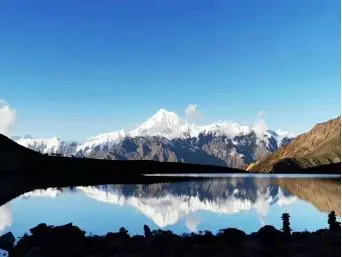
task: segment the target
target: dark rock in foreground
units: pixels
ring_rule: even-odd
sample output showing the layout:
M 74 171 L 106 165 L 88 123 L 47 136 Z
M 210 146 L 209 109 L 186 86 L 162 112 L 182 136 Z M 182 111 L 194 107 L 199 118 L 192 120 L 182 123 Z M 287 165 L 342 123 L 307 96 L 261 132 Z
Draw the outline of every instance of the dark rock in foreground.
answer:
M 208 231 L 203 232 L 179 235 L 174 234 L 170 231 L 156 230 L 152 231 L 145 225 L 145 236 L 137 235 L 131 237 L 126 229 L 122 228 L 117 233 L 109 233 L 105 236 L 86 236 L 85 232 L 70 223 L 63 226 L 54 227 L 41 224 L 30 230 L 32 235 L 24 235 L 13 249 L 9 251 L 9 257 L 59 257 L 96 256 L 100 257 L 121 256 L 247 256 L 280 256 L 340 256 L 340 230 L 334 229 L 322 229 L 315 232 L 296 232 L 288 235 L 270 226 L 263 227 L 258 232 L 247 235 L 241 230 L 230 228 L 221 230 L 215 235 Z
M 0 237 L 0 249 L 2 249 L 8 251 L 12 249 L 15 242 L 15 238 L 13 234 L 10 232 L 9 232 L 5 234 Z

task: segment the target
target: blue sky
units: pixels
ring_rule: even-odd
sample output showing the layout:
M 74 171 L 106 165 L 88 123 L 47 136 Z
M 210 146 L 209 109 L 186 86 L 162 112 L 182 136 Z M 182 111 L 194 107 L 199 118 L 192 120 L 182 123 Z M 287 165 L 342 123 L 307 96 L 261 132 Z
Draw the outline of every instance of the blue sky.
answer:
M 228 0 L 200 1 L 160 0 L 130 1 L 125 0 L 81 1 L 70 0 L 50 1 L 42 0 L 20 1 L 4 1 L 0 6 L 0 97 L 16 110 L 17 117 L 13 135 L 29 133 L 36 136 L 60 136 L 67 139 L 82 139 L 101 133 L 123 128 L 130 129 L 150 116 L 162 107 L 183 115 L 187 104 L 196 104 L 203 115 L 201 123 L 207 123 L 219 120 L 231 120 L 251 125 L 259 111 L 264 111 L 268 127 L 279 128 L 297 133 L 306 131 L 315 123 L 340 115 L 340 0 L 295 0 L 277 1 Z

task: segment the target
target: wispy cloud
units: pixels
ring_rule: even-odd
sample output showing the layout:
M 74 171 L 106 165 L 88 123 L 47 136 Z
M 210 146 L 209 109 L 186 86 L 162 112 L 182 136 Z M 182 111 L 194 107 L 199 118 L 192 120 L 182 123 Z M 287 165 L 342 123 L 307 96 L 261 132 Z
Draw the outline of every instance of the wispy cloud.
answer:
M 266 219 L 268 215 L 269 211 L 269 207 L 270 207 L 266 197 L 267 196 L 259 195 L 256 202 L 254 206 L 255 206 L 256 212 L 259 218 L 259 220 L 262 226 L 264 226 L 266 223 Z
M 202 117 L 202 113 L 198 110 L 198 108 L 197 104 L 189 104 L 185 110 L 185 114 L 187 121 L 191 122 L 195 122 L 199 121 Z
M 6 101 L 0 99 L 0 133 L 5 135 L 9 135 L 15 123 L 16 119 L 16 111 L 8 105 Z
M 197 227 L 200 223 L 200 221 L 197 217 L 193 215 L 189 215 L 186 219 L 185 225 L 191 233 L 192 232 L 197 233 L 198 231 Z
M 260 137 L 264 136 L 264 131 L 268 128 L 265 119 L 265 111 L 259 111 L 257 114 L 256 120 L 254 128 L 257 135 L 262 136 Z
M 4 205 L 0 207 L 0 232 L 1 232 L 12 225 L 12 213 L 8 205 Z

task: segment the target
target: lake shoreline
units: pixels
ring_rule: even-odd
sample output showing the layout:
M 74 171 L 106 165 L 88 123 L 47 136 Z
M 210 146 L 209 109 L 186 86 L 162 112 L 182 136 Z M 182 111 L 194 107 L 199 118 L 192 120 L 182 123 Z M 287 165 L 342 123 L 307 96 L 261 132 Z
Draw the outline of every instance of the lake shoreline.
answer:
M 10 257 L 41 256 L 49 257 L 56 256 L 124 256 L 238 256 L 299 256 L 336 256 L 340 256 L 341 231 L 339 225 L 326 229 L 321 229 L 314 232 L 292 232 L 285 227 L 280 231 L 269 225 L 264 226 L 256 232 L 249 234 L 234 228 L 222 229 L 216 234 L 207 231 L 199 233 L 194 233 L 179 235 L 174 234 L 170 231 L 157 230 L 151 231 L 148 226 L 144 226 L 144 236 L 140 235 L 130 236 L 125 227 L 114 233 L 108 233 L 104 236 L 88 235 L 79 228 L 70 224 L 55 227 L 42 224 L 30 230 L 31 234 L 22 236 L 14 247 L 14 242 L 10 232 L 0 238 L 0 248 L 9 251 Z M 8 245 L 4 243 L 6 237 Z
M 36 189 L 45 189 L 53 187 L 90 186 L 106 184 L 140 184 L 169 183 L 193 180 L 201 180 L 212 177 L 209 175 L 212 174 L 224 177 L 228 175 L 239 177 L 247 177 L 256 175 L 261 177 L 276 176 L 280 174 L 268 173 L 252 173 L 246 172 L 242 173 L 236 172 L 227 173 L 218 171 L 230 170 L 237 171 L 229 168 L 220 168 L 213 170 L 218 173 L 208 172 L 209 167 L 200 165 L 172 163 L 148 162 L 153 164 L 147 173 L 146 167 L 141 168 L 140 164 L 145 162 L 138 161 L 134 163 L 127 161 L 124 164 L 119 171 L 112 170 L 107 167 L 100 166 L 96 169 L 88 165 L 88 169 L 77 169 L 75 170 L 64 168 L 58 165 L 50 166 L 43 166 L 37 169 L 16 170 L 4 171 L 1 172 L 0 205 L 4 204 L 17 196 Z M 322 170 L 317 167 L 314 173 L 301 174 L 301 175 L 314 176 L 318 174 L 323 174 L 317 172 Z M 332 179 L 341 177 L 339 173 L 337 174 L 331 174 Z M 194 167 L 189 170 L 184 168 L 180 169 L 178 167 Z M 166 171 L 161 172 L 164 167 L 169 167 Z M 291 174 L 285 174 L 287 176 L 291 176 Z M 323 167 L 324 171 L 327 168 Z M 141 169 L 138 169 L 139 165 Z
M 271 172 L 264 172 L 262 171 L 254 172 L 236 168 L 232 168 L 225 166 L 220 166 L 200 164 L 176 162 L 165 162 L 146 160 L 110 160 L 86 158 L 75 158 L 55 156 L 44 156 L 44 161 L 34 168 L 37 169 L 48 168 L 54 170 L 65 170 L 82 171 L 83 173 L 102 170 L 107 173 L 116 171 L 121 173 L 116 175 L 122 176 L 128 173 L 127 175 L 158 174 L 156 173 L 165 174 L 169 174 L 173 173 L 177 174 L 194 173 L 202 174 L 205 173 L 216 173 L 229 174 L 233 173 L 240 174 L 290 174 L 341 174 L 341 163 L 333 163 L 325 165 L 321 165 L 305 169 L 301 169 L 294 167 L 292 168 L 285 166 Z
M 90 185 L 113 184 L 144 184 L 177 182 L 196 179 L 200 180 L 206 177 L 194 176 L 190 174 L 207 174 L 209 178 L 211 174 L 215 174 L 241 176 L 260 176 L 279 175 L 276 173 L 252 173 L 232 168 L 181 163 L 170 163 L 151 161 L 118 161 L 61 157 L 44 156 L 37 153 L 37 156 L 44 157 L 34 164 L 29 165 L 24 169 L 18 169 L 0 170 L 1 177 L 0 204 L 1 205 L 22 194 L 37 189 L 45 189 L 51 187 L 85 186 Z M 309 175 L 322 174 L 327 174 L 340 176 L 340 164 L 336 163 L 328 165 L 315 167 L 307 170 L 296 170 L 292 173 L 286 173 L 286 175 L 297 174 Z
M 83 188 L 87 184 L 73 184 L 71 188 L 54 188 L 53 194 L 45 194 L 40 190 L 19 198 L 15 205 L 17 209 L 22 202 L 23 213 L 18 216 L 19 212 L 13 214 L 19 222 L 25 222 L 26 217 L 38 216 L 36 220 L 24 228 L 8 227 L 7 231 L 12 231 L 19 239 L 10 256 L 25 257 L 48 256 L 104 256 L 223 256 L 289 256 L 300 253 L 304 256 L 338 256 L 336 246 L 340 239 L 340 229 L 337 233 L 324 229 L 328 216 L 328 212 L 335 211 L 338 220 L 340 215 L 340 179 L 322 178 L 317 179 L 273 177 L 265 178 L 247 177 L 238 175 L 229 180 L 222 178 L 191 177 L 141 176 L 123 177 L 114 181 L 106 181 L 98 176 L 97 182 L 106 184 L 111 183 L 116 184 Z M 234 223 L 222 223 L 213 229 L 208 225 L 202 228 L 213 232 L 182 234 L 183 230 L 174 230 L 172 226 L 158 225 L 160 220 L 153 220 L 154 216 L 167 217 L 171 213 L 188 213 L 186 209 L 172 208 L 165 212 L 161 211 L 171 206 L 188 206 L 188 210 L 213 210 L 220 211 L 219 207 L 228 207 L 230 202 L 222 201 L 236 198 L 251 204 L 249 210 L 253 210 L 261 199 L 269 206 L 291 203 L 293 196 L 312 205 L 318 210 L 325 213 L 310 222 L 320 225 L 313 226 L 305 221 L 299 221 L 301 216 L 300 212 L 290 213 L 293 218 L 293 228 L 297 231 L 286 237 L 283 232 L 270 226 L 263 227 L 258 231 L 260 225 L 251 230 L 241 221 Z M 101 221 L 104 226 L 94 230 L 73 215 L 77 212 L 91 221 L 102 215 L 101 211 L 92 211 L 101 205 L 91 205 L 92 200 L 100 204 L 109 203 L 122 203 L 131 198 L 138 213 L 144 210 L 158 210 L 150 217 L 157 226 L 155 231 L 151 232 L 150 236 L 142 236 L 136 235 L 139 231 L 130 224 L 139 216 L 126 217 L 123 211 L 109 216 L 105 213 Z M 24 179 L 14 176 L 0 180 L 0 198 L 5 201 L 5 196 L 14 198 L 19 195 L 41 186 L 56 187 L 56 181 L 48 180 L 51 185 L 47 186 L 46 181 L 36 181 L 31 176 Z M 33 197 L 52 196 L 53 206 L 63 206 L 57 214 L 57 219 L 43 218 L 56 215 L 49 210 L 52 204 L 40 205 Z M 56 227 L 40 226 L 40 235 L 33 233 L 20 239 L 22 235 L 39 222 L 62 225 L 72 221 L 80 227 L 69 225 Z M 128 236 L 128 232 L 108 233 L 114 227 L 118 228 L 123 225 L 134 231 L 134 236 Z M 218 235 L 211 234 L 228 224 L 248 232 L 257 231 L 249 234 L 237 229 L 227 229 Z M 97 233 L 103 236 L 87 235 L 80 230 L 84 226 L 87 232 Z M 38 213 L 24 211 L 34 205 Z M 158 230 L 158 227 L 170 229 L 174 232 Z M 265 224 L 271 224 L 279 228 L 278 224 L 269 221 Z M 200 200 L 192 202 L 185 200 L 193 198 Z M 211 203 L 206 208 L 201 203 Z M 60 182 L 59 186 L 65 185 L 65 180 Z M 196 206 L 202 206 L 200 209 L 192 209 Z M 140 222 L 139 227 L 145 224 L 147 222 Z M 283 212 L 288 212 L 288 208 L 283 208 Z M 241 198 L 237 195 L 241 189 Z M 111 202 L 112 198 L 120 201 Z M 70 201 L 70 206 L 63 204 Z M 313 250 L 312 245 L 319 247 Z M 140 206 L 140 202 L 148 205 Z M 146 204 L 152 199 L 151 205 Z M 303 231 L 308 228 L 311 232 Z M 89 211 L 89 215 L 82 215 Z M 32 204 L 28 201 L 33 198 Z M 276 214 L 280 219 L 281 214 Z M 178 216 L 180 221 L 183 216 Z M 48 249 L 54 249 L 51 253 Z M 95 221 L 94 225 L 99 226 Z M 79 192 L 82 197 L 78 197 Z M 58 221 L 62 217 L 62 222 Z M 183 253 L 180 249 L 185 249 Z

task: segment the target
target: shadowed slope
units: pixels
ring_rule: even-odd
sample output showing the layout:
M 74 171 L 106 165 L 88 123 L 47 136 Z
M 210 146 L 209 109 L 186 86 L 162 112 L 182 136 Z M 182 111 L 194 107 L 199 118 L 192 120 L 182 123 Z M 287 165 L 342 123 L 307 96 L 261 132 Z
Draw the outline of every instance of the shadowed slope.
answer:
M 0 157 L 1 155 L 0 164 L 0 170 L 9 170 L 26 169 L 38 164 L 38 162 L 42 160 L 44 156 L 34 151 L 24 147 L 16 143 L 0 133 Z

